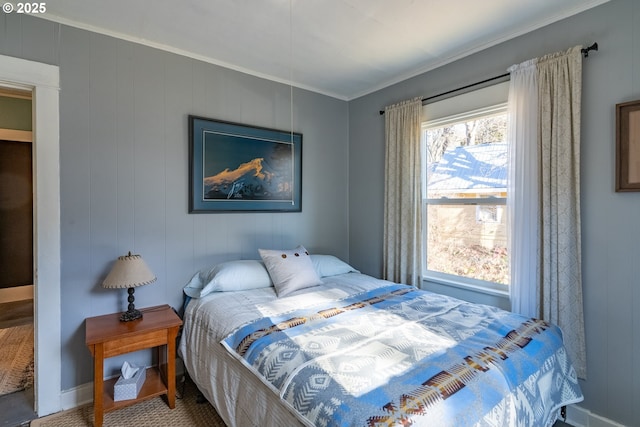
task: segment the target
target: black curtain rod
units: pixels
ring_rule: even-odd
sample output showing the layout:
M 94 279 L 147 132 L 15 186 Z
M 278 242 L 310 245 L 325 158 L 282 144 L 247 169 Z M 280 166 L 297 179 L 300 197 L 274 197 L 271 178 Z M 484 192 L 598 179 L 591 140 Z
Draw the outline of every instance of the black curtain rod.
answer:
M 582 48 L 581 51 L 583 55 L 584 59 L 585 58 L 589 56 L 589 51 L 598 51 L 598 43 L 596 42 L 595 41 L 592 45 L 586 48 Z
M 429 100 L 457 92 L 476 86 L 496 80 L 510 76 L 510 73 L 505 73 L 498 76 L 491 77 L 481 81 L 470 84 L 438 94 L 432 96 L 426 97 L 421 100 L 423 104 Z M 383 110 L 379 110 L 380 115 L 384 115 L 385 111 Z
M 476 86 L 496 80 L 511 76 L 510 73 L 505 73 L 498 76 L 493 77 L 477 82 L 461 87 L 454 89 L 435 95 L 424 98 L 421 100 L 423 104 L 424 103 L 432 99 L 436 98 L 460 91 Z M 598 44 L 597 42 L 586 48 L 582 48 L 581 51 L 585 58 L 589 56 L 589 51 L 598 51 Z M 386 112 L 383 110 L 379 110 L 380 115 L 382 115 Z

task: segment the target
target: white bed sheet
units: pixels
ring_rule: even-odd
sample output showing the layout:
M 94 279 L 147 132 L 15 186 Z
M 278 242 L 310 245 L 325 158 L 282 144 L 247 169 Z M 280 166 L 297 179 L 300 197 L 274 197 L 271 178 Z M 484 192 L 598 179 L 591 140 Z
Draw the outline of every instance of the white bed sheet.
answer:
M 281 401 L 279 397 L 246 367 L 235 358 L 220 344 L 221 340 L 240 326 L 260 317 L 280 314 L 320 303 L 346 297 L 351 294 L 377 288 L 392 283 L 380 280 L 372 282 L 370 276 L 354 273 L 323 278 L 323 288 L 315 287 L 296 292 L 284 298 L 278 299 L 273 288 L 265 288 L 246 291 L 212 293 L 200 299 L 193 299 L 185 309 L 183 334 L 179 347 L 179 353 L 189 374 L 206 398 L 216 409 L 228 427 L 266 427 L 301 426 L 301 422 Z M 308 297 L 313 291 L 313 298 Z
M 282 401 L 276 393 L 219 343 L 238 328 L 254 320 L 268 316 L 275 316 L 367 291 L 393 283 L 357 273 L 348 273 L 324 278 L 324 285 L 299 291 L 283 298 L 277 298 L 274 288 L 253 289 L 248 291 L 212 293 L 200 299 L 193 299 L 185 309 L 183 333 L 179 351 L 188 372 L 208 401 L 212 403 L 228 427 L 240 427 L 255 426 L 265 427 L 300 426 L 305 424 Z M 537 374 L 533 376 L 523 385 L 524 389 L 535 389 L 539 381 Z M 517 408 L 506 407 L 514 402 L 510 400 L 497 410 L 517 414 Z M 502 425 L 491 422 L 493 414 L 489 413 L 482 425 Z M 494 418 L 499 421 L 504 414 L 497 414 Z M 550 407 L 554 402 L 546 402 L 546 407 Z M 574 402 L 565 400 L 565 404 Z

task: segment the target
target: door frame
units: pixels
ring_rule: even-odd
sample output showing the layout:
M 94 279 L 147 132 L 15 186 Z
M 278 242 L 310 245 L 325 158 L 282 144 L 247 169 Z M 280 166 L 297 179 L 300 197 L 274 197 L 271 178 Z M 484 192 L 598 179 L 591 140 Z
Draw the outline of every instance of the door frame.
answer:
M 34 233 L 34 325 L 35 379 L 34 383 L 35 403 L 35 413 L 42 416 L 61 411 L 61 249 L 60 222 L 60 160 L 59 115 L 59 67 L 12 57 L 0 55 L 0 86 L 32 91 L 33 149 Z

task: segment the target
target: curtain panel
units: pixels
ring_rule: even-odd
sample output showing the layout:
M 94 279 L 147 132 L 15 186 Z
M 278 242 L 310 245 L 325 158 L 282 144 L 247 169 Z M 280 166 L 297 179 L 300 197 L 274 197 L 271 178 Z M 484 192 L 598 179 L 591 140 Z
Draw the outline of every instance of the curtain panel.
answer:
M 514 66 L 509 69 L 512 75 L 509 98 L 510 123 L 509 136 L 511 143 L 509 180 L 510 198 L 511 301 L 513 311 L 555 323 L 563 329 L 565 344 L 579 377 L 586 378 L 586 352 L 585 347 L 581 268 L 580 200 L 580 124 L 582 64 L 581 45 L 564 52 L 555 53 Z
M 536 248 L 537 248 L 539 207 L 538 200 L 538 165 L 536 160 L 538 155 L 538 109 L 537 59 L 533 59 L 509 68 L 510 78 L 508 105 L 508 114 L 509 161 L 508 195 L 507 202 L 509 236 L 508 249 L 511 275 L 510 286 L 512 311 L 531 317 L 540 317 L 536 295 L 538 279 Z
M 414 98 L 385 108 L 385 177 L 384 202 L 383 279 L 401 283 L 410 284 L 421 287 L 421 271 L 422 249 L 421 239 L 422 167 L 421 140 L 420 136 L 422 103 L 420 98 Z
M 541 284 L 541 310 L 543 318 L 557 324 L 563 329 L 565 342 L 579 377 L 586 378 L 586 356 L 585 352 L 581 265 L 580 171 L 580 134 L 582 65 L 581 46 L 577 46 L 566 52 L 548 55 L 540 59 L 538 66 L 539 104 L 539 123 L 541 206 L 541 235 L 538 259 Z

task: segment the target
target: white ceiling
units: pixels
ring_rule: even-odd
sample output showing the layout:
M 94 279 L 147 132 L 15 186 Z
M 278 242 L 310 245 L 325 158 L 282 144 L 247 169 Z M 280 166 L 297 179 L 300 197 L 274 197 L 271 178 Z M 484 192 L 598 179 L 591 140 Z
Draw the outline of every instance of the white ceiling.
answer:
M 46 19 L 145 44 L 341 99 L 350 100 L 406 79 L 483 49 L 598 5 L 609 0 L 55 0 L 46 3 Z

